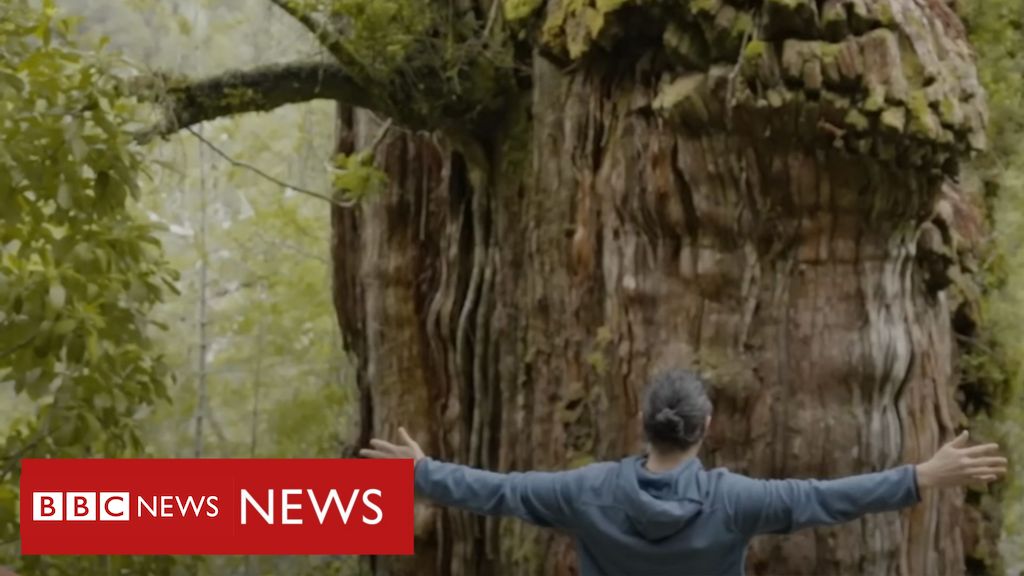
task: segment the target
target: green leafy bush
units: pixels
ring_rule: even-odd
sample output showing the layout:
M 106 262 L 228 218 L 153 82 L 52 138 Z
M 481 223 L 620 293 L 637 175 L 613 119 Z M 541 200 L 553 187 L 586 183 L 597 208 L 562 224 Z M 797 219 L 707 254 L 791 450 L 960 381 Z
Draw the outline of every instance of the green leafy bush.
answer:
M 1002 550 L 1007 573 L 1018 573 L 1024 566 L 1024 501 L 1023 471 L 1019 464 L 1024 457 L 1020 442 L 1024 437 L 1024 352 L 1024 137 L 1024 5 L 1018 0 L 965 0 L 961 7 L 978 59 L 979 71 L 989 97 L 991 150 L 974 165 L 979 170 L 993 219 L 994 237 L 993 253 L 988 260 L 989 283 L 993 288 L 985 303 L 983 343 L 969 359 L 966 366 L 982 380 L 1002 382 L 1004 387 L 1005 402 L 1001 402 L 1000 431 L 1015 467 L 1013 477 L 1004 494 Z
M 150 344 L 148 312 L 173 285 L 174 274 L 166 265 L 152 226 L 136 221 L 127 208 L 137 196 L 141 155 L 129 132 L 135 122 L 136 102 L 118 95 L 119 82 L 109 62 L 68 42 L 69 21 L 57 18 L 53 2 L 35 3 L 24 0 L 0 0 L 0 177 L 0 381 L 33 400 L 34 414 L 15 422 L 0 446 L 4 458 L 0 474 L 0 541 L 11 554 L 18 534 L 17 489 L 21 457 L 72 457 L 137 455 L 144 451 L 135 427 L 139 413 L 165 396 L 170 372 Z M 28 574 L 80 574 L 107 573 L 166 574 L 177 561 L 166 558 L 121 558 L 29 557 L 19 560 Z

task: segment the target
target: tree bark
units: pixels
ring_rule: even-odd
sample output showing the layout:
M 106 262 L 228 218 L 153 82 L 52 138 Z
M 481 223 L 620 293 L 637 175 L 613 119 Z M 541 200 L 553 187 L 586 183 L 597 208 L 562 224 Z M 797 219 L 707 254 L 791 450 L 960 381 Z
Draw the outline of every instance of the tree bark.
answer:
M 835 477 L 922 460 L 963 422 L 954 395 L 957 385 L 950 285 L 955 251 L 950 216 L 941 203 L 962 200 L 947 176 L 965 150 L 983 145 L 984 102 L 958 20 L 942 1 L 777 1 L 748 10 L 749 3 L 695 2 L 683 16 L 640 6 L 599 14 L 612 36 L 573 24 L 586 17 L 556 2 L 534 2 L 544 35 L 531 62 L 531 83 L 484 139 L 487 162 L 469 161 L 442 136 L 395 131 L 379 147 L 378 165 L 390 175 L 388 191 L 353 208 L 333 207 L 335 302 L 346 342 L 357 357 L 364 426 L 361 434 L 391 435 L 403 423 L 436 457 L 496 470 L 562 469 L 640 451 L 639 394 L 651 372 L 671 366 L 695 366 L 711 376 L 715 413 L 703 463 L 761 477 Z M 747 564 L 752 574 L 963 574 L 965 552 L 960 533 L 961 492 L 932 492 L 913 510 L 868 517 L 845 525 L 755 541 Z M 379 574 L 572 574 L 576 563 L 568 539 L 515 522 L 484 519 L 449 510 L 418 511 L 417 557 L 375 562 Z M 668 58 L 669 29 L 678 22 L 683 34 L 700 34 L 710 60 L 702 67 Z M 338 148 L 365 145 L 375 134 L 374 117 L 342 108 Z M 756 24 L 733 40 L 722 29 L 745 13 Z M 660 26 L 662 43 L 636 54 L 624 52 Z M 828 19 L 838 5 L 844 20 Z

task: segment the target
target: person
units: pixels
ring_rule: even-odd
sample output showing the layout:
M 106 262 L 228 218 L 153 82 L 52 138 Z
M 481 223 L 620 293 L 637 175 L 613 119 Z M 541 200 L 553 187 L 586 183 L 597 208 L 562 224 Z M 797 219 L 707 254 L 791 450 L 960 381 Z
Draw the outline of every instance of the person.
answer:
M 705 470 L 697 456 L 711 420 L 712 406 L 701 378 L 692 371 L 674 370 L 654 376 L 645 392 L 641 415 L 648 453 L 560 472 L 496 473 L 430 459 L 403 428 L 399 428 L 400 444 L 375 438 L 360 454 L 373 458 L 413 458 L 416 494 L 440 504 L 487 515 L 513 516 L 537 525 L 565 530 L 576 538 L 581 576 L 743 575 L 747 544 L 755 535 L 786 533 L 810 527 L 843 523 L 866 514 L 897 510 L 921 502 L 921 491 L 995 480 L 1006 473 L 1007 460 L 999 455 L 997 444 L 969 446 L 967 431 L 943 446 L 926 462 L 832 480 L 796 479 L 762 481 L 721 469 Z

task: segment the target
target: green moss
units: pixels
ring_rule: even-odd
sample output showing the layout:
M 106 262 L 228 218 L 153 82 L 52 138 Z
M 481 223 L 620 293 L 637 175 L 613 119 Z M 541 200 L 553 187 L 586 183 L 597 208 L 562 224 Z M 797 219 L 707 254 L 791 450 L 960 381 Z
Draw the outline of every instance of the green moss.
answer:
M 838 59 L 842 49 L 842 45 L 838 43 L 819 42 L 819 52 L 823 61 L 826 60 L 833 62 Z
M 514 22 L 528 18 L 536 12 L 539 7 L 543 4 L 543 0 L 503 0 L 503 10 L 505 18 L 509 22 Z
M 926 84 L 925 79 L 926 72 L 923 65 L 917 57 L 911 44 L 905 38 L 901 38 L 900 47 L 902 71 L 905 78 L 910 86 L 921 86 Z
M 688 27 L 684 27 L 672 22 L 667 27 L 663 36 L 663 42 L 670 57 L 677 61 L 685 67 L 694 70 L 706 70 L 710 64 L 709 51 L 704 35 L 698 30 Z
M 600 33 L 605 23 L 605 17 L 604 13 L 596 9 L 588 7 L 584 11 L 583 16 L 584 22 L 591 37 L 596 38 Z
M 843 83 L 842 73 L 839 61 L 842 48 L 840 44 L 821 42 L 820 49 L 821 67 L 826 85 L 837 87 Z
M 565 28 L 570 17 L 581 11 L 585 5 L 583 0 L 557 0 L 552 4 L 554 10 L 549 11 L 544 21 L 541 34 L 542 42 L 551 48 L 558 49 L 564 48 L 567 36 Z
M 589 51 L 594 36 L 586 24 L 586 14 L 582 16 L 584 26 L 577 20 L 581 16 L 574 16 L 565 32 L 566 48 L 571 59 L 576 60 L 580 59 Z
M 575 60 L 584 56 L 599 37 L 608 37 L 608 31 L 615 29 L 616 22 L 610 19 L 609 15 L 636 0 L 554 0 L 541 28 L 541 40 L 543 44 L 559 52 L 567 53 L 570 58 Z
M 795 39 L 791 39 L 786 41 L 783 45 L 781 64 L 786 77 L 793 81 L 798 81 L 802 80 L 805 63 L 809 61 L 817 61 L 818 57 L 813 43 Z
M 734 61 L 740 53 L 744 37 L 753 28 L 753 22 L 747 12 L 739 12 L 731 6 L 725 4 L 718 12 L 712 25 L 706 25 L 709 30 L 710 47 L 712 58 L 716 61 Z
M 937 137 L 940 129 L 936 115 L 932 112 L 926 96 L 922 90 L 914 90 L 910 95 L 907 105 L 909 116 L 909 120 L 908 125 L 910 133 L 926 139 L 933 140 Z
M 690 10 L 696 15 L 714 16 L 722 6 L 722 0 L 694 0 L 690 2 Z
M 663 116 L 691 127 L 698 127 L 706 125 L 711 119 L 704 100 L 707 92 L 707 75 L 702 73 L 693 73 L 681 77 L 663 87 L 659 92 L 653 103 L 653 108 Z
M 735 41 L 740 42 L 750 34 L 753 32 L 754 26 L 753 16 L 748 12 L 744 11 L 739 13 L 733 22 L 730 31 L 730 35 Z
M 224 105 L 230 108 L 240 108 L 250 106 L 258 102 L 261 96 L 253 90 L 249 88 L 232 87 L 226 89 L 222 96 L 210 98 L 216 98 L 222 101 Z
M 836 3 L 827 4 L 822 15 L 822 24 L 827 38 L 833 41 L 838 41 L 845 37 L 849 34 L 846 11 L 843 3 L 835 2 Z
M 871 84 L 869 91 L 869 95 L 862 106 L 865 112 L 875 113 L 881 111 L 885 105 L 886 99 L 886 87 L 881 84 Z
M 897 106 L 887 108 L 883 111 L 880 117 L 880 123 L 882 127 L 892 132 L 900 134 L 904 132 L 906 124 L 906 108 Z
M 930 112 L 929 105 L 926 96 L 922 90 L 914 90 L 910 95 L 908 102 L 908 106 L 915 117 L 916 116 L 922 116 Z
M 895 23 L 895 18 L 888 0 L 882 0 L 878 5 L 878 19 L 881 24 L 886 27 L 892 27 Z
M 870 125 L 870 120 L 858 109 L 854 108 L 848 112 L 844 119 L 845 124 L 854 130 L 862 132 L 867 131 Z
M 633 0 L 596 0 L 596 6 L 597 10 L 605 14 L 615 11 Z
M 959 103 L 954 97 L 946 96 L 940 100 L 938 108 L 939 116 L 942 123 L 951 126 L 959 126 L 963 121 L 963 113 Z
M 754 40 L 750 41 L 744 49 L 743 54 L 744 59 L 753 61 L 762 57 L 765 53 L 767 48 L 767 44 L 760 40 Z

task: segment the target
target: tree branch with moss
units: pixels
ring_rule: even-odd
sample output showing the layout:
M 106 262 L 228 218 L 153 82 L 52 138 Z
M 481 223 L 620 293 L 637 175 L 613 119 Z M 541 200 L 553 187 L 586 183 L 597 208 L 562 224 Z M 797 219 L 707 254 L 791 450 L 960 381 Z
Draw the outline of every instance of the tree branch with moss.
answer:
M 269 111 L 285 105 L 324 99 L 340 101 L 390 115 L 396 111 L 385 109 L 380 105 L 382 101 L 374 91 L 359 83 L 340 65 L 328 62 L 314 62 L 307 61 L 263 66 L 243 71 L 234 71 L 193 81 L 175 79 L 167 80 L 148 78 L 146 82 L 148 86 L 136 85 L 130 90 L 155 101 L 163 108 L 164 118 L 157 125 L 137 136 L 140 141 L 147 141 L 158 136 L 164 136 L 209 120 L 246 113 Z

